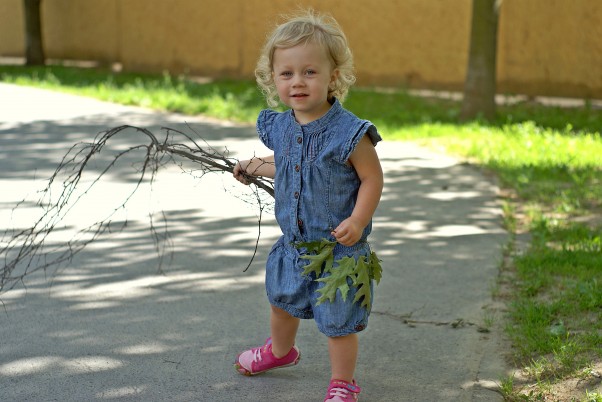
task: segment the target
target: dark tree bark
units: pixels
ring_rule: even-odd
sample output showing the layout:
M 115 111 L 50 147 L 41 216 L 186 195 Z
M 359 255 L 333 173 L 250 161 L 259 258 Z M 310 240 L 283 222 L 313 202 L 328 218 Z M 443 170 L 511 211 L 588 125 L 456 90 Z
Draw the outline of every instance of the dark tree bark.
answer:
M 495 117 L 496 68 L 497 35 L 499 11 L 501 0 L 473 0 L 469 58 L 464 88 L 464 96 L 460 118 L 464 120 L 472 119 L 480 116 L 490 120 Z
M 23 0 L 25 19 L 26 55 L 26 65 L 45 65 L 45 56 L 42 37 L 40 5 L 42 0 Z

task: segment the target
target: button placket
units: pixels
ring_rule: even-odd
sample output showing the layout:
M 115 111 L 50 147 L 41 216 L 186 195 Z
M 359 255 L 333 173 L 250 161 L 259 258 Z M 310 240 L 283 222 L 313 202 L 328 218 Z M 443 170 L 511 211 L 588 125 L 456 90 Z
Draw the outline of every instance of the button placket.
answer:
M 298 127 L 295 134 L 296 138 L 295 140 L 297 144 L 295 151 L 295 163 L 294 168 L 295 174 L 294 174 L 292 194 L 293 198 L 292 202 L 293 206 L 293 221 L 296 222 L 297 229 L 299 236 L 303 226 L 303 222 L 299 215 L 299 202 L 302 182 L 301 167 L 303 156 L 303 139 L 301 127 Z

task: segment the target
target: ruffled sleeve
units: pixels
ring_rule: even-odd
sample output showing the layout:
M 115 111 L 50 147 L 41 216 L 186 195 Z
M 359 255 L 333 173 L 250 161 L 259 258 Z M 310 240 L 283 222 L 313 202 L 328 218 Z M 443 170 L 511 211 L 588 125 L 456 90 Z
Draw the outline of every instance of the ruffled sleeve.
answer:
M 273 135 L 274 131 L 272 128 L 274 120 L 278 113 L 272 110 L 266 109 L 260 112 L 257 120 L 256 127 L 259 137 L 263 144 L 271 150 L 274 150 L 274 142 Z
M 363 122 L 357 130 L 356 130 L 354 135 L 350 136 L 348 140 L 343 148 L 343 152 L 341 156 L 341 161 L 344 162 L 348 161 L 348 160 L 355 149 L 364 135 L 368 135 L 373 145 L 376 146 L 377 143 L 383 139 L 379 134 L 375 126 L 369 121 L 363 119 Z

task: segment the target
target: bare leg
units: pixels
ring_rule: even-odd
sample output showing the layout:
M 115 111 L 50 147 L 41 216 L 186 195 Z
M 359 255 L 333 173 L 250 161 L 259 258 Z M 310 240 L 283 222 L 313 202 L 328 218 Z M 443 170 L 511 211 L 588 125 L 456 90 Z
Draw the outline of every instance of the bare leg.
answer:
M 350 334 L 350 335 L 339 337 L 329 337 L 328 340 L 332 379 L 336 379 L 345 381 L 350 383 L 354 380 L 354 375 L 358 354 L 359 342 L 357 334 Z
M 285 356 L 292 348 L 295 342 L 296 335 L 299 325 L 300 319 L 293 317 L 285 311 L 277 307 L 271 306 L 271 315 L 270 319 L 271 323 L 272 351 L 275 357 L 280 358 Z

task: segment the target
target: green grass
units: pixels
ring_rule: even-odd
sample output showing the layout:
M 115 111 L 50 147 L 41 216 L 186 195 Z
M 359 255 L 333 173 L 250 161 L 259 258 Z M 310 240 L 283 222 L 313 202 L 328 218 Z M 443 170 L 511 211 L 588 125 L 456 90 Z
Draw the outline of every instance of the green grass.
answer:
M 509 305 L 509 320 L 505 331 L 513 342 L 516 365 L 523 368 L 527 375 L 537 383 L 537 388 L 542 394 L 555 383 L 567 378 L 583 376 L 593 378 L 593 373 L 587 374 L 587 368 L 595 361 L 602 361 L 602 322 L 600 318 L 602 310 L 602 230 L 564 219 L 549 219 L 542 216 L 531 226 L 532 240 L 529 249 L 514 259 L 515 281 Z
M 499 107 L 495 121 L 459 122 L 460 103 L 449 100 L 428 99 L 409 95 L 403 91 L 386 91 L 358 88 L 351 91 L 345 106 L 358 115 L 374 122 L 386 140 L 410 140 L 454 154 L 495 173 L 508 196 L 504 203 L 505 223 L 511 233 L 528 230 L 532 238 L 530 246 L 518 254 L 512 243 L 506 249 L 513 256 L 513 265 L 504 269 L 511 275 L 506 333 L 512 341 L 516 366 L 524 371 L 535 385 L 527 392 L 509 378 L 501 383 L 506 400 L 542 400 L 555 385 L 570 377 L 585 376 L 591 362 L 602 360 L 602 221 L 601 217 L 602 183 L 602 111 L 591 107 L 573 108 L 545 107 L 530 103 Z M 204 84 L 182 77 L 122 73 L 116 74 L 107 71 L 56 66 L 37 68 L 0 66 L 0 80 L 85 95 L 108 101 L 190 114 L 201 114 L 253 124 L 259 110 L 266 106 L 254 82 L 221 80 Z M 600 401 L 600 394 L 589 392 L 574 400 Z M 502 293 L 498 284 L 496 294 Z
M 116 74 L 109 71 L 58 66 L 40 67 L 0 66 L 0 80 L 9 83 L 32 86 L 88 96 L 106 101 L 124 104 L 141 106 L 160 110 L 190 114 L 204 114 L 223 119 L 228 119 L 245 122 L 252 121 L 263 107 L 261 97 L 255 85 L 249 81 L 222 80 L 218 83 L 200 84 L 182 77 L 175 77 L 168 74 L 142 74 L 124 73 Z

